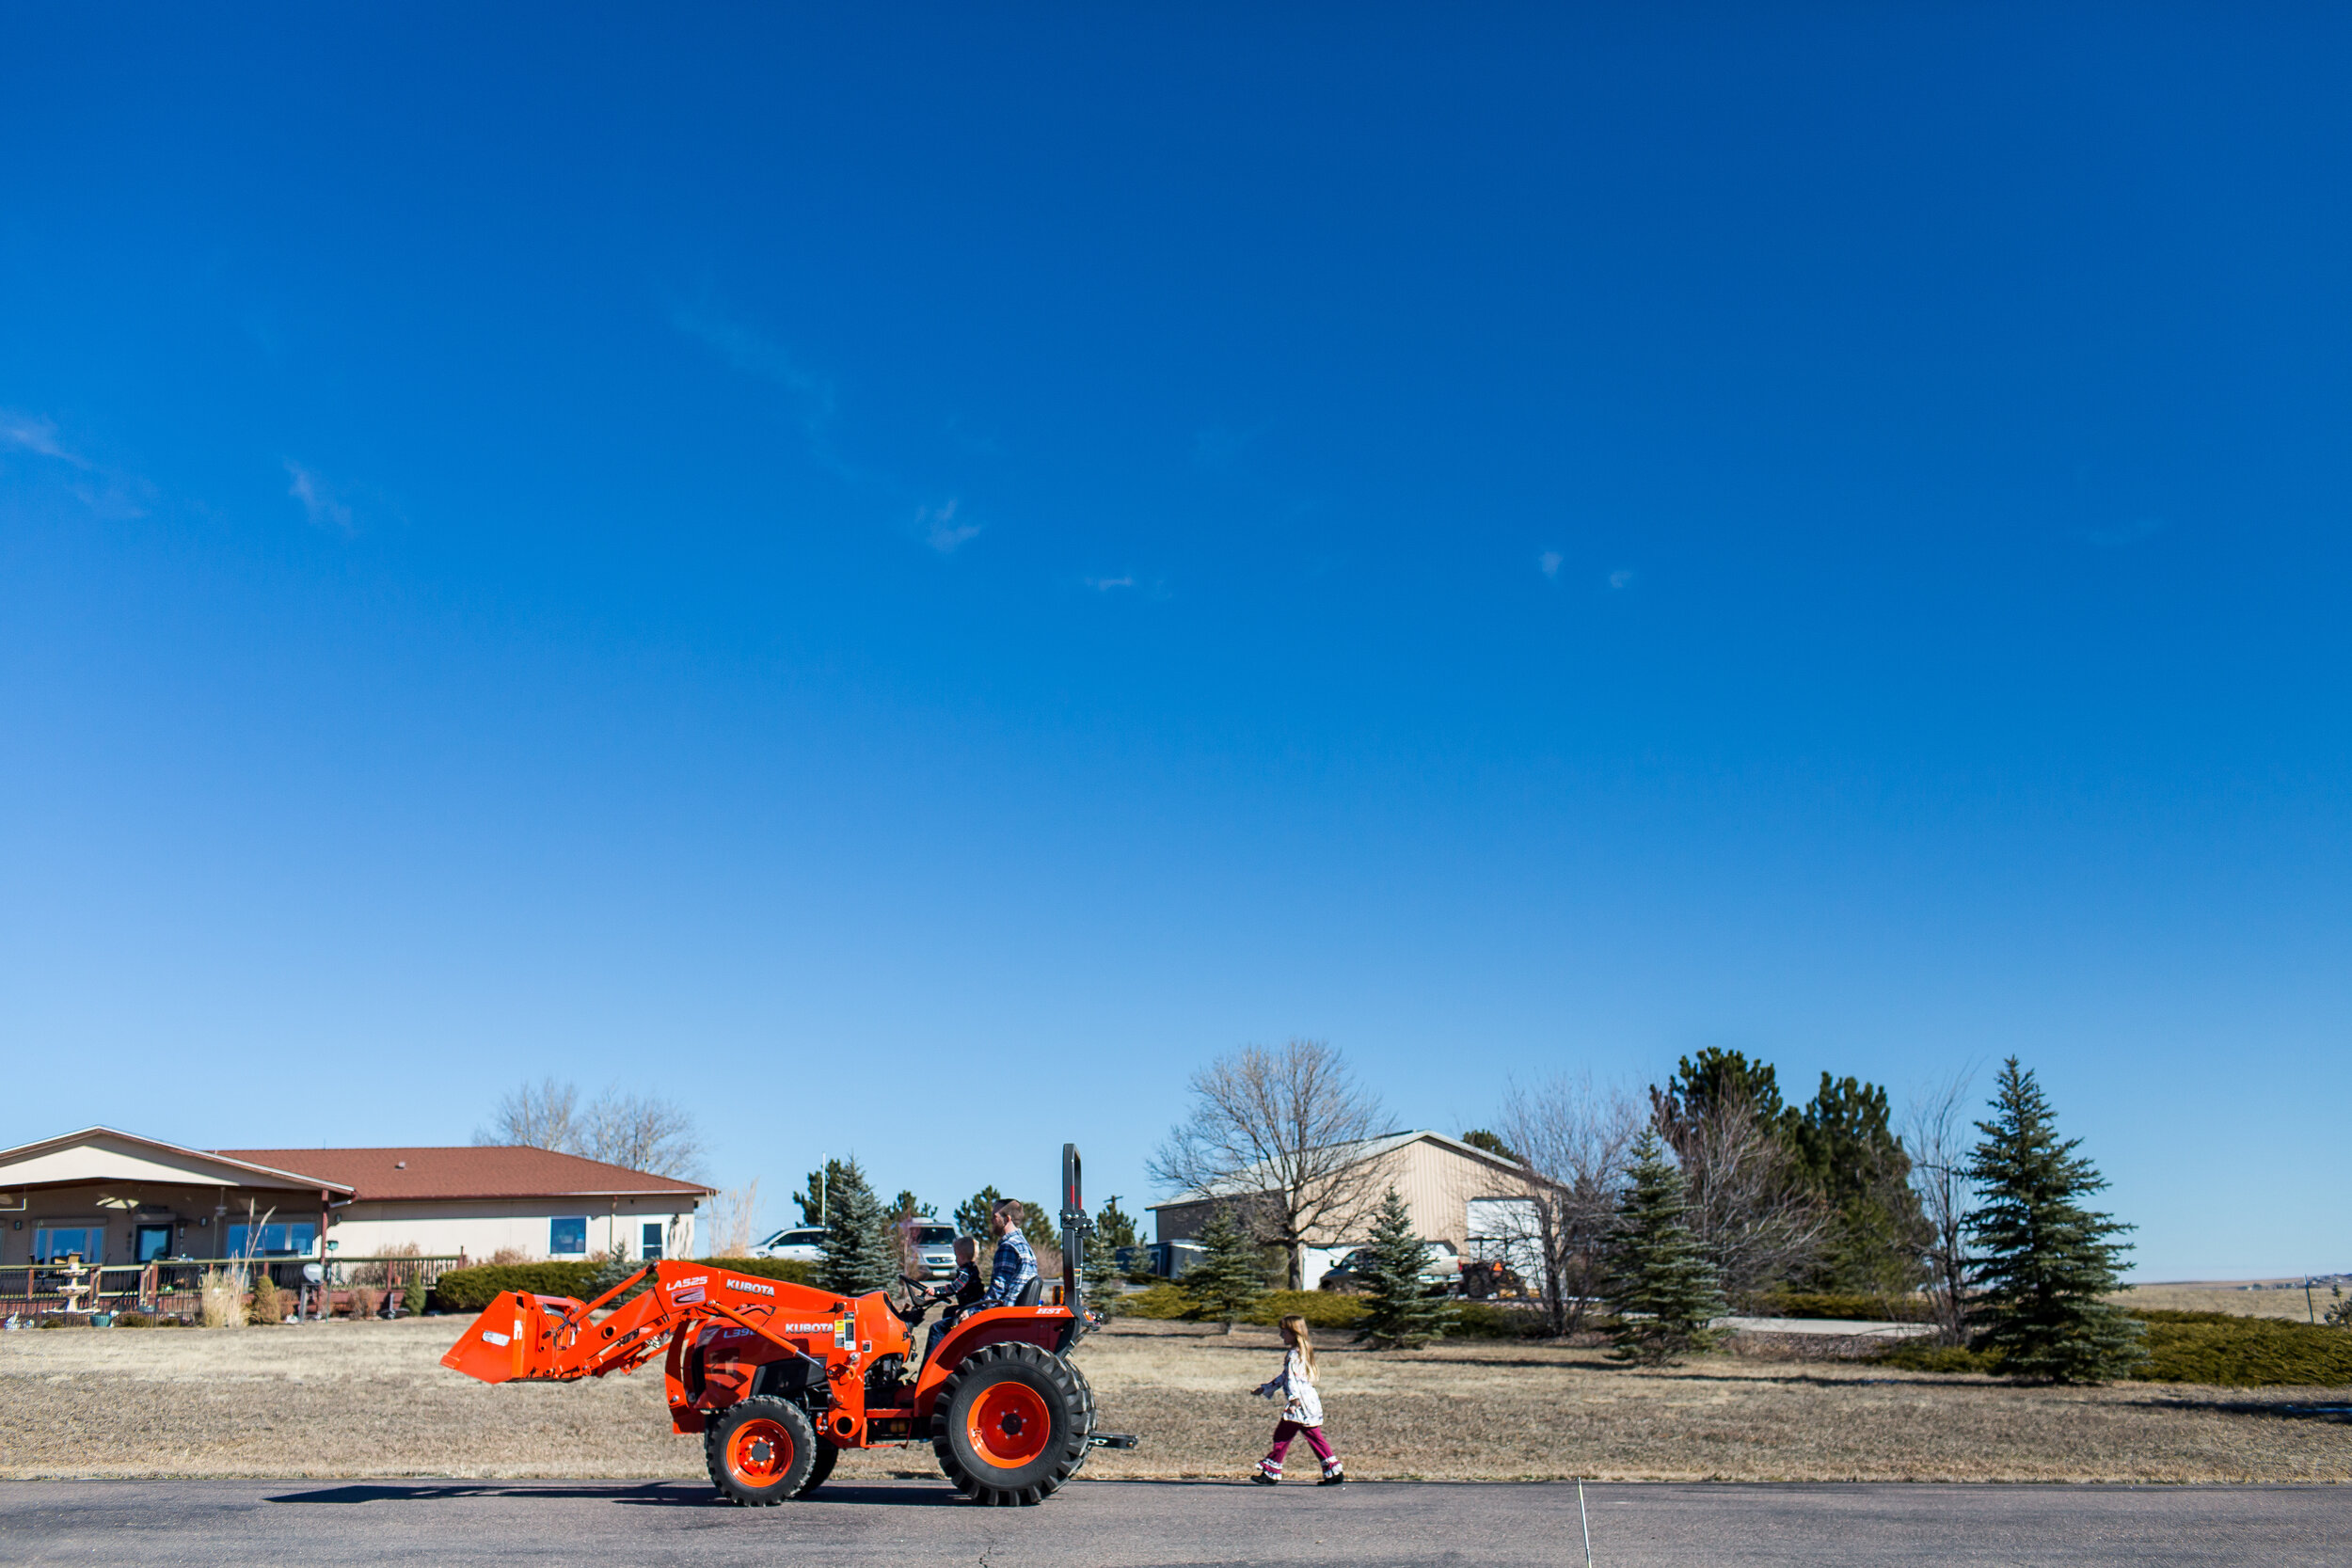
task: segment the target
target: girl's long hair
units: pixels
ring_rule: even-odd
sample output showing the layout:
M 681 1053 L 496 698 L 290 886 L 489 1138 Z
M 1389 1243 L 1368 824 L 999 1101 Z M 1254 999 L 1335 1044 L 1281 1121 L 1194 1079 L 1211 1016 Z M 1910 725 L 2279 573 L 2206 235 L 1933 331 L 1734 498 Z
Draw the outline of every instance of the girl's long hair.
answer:
M 1279 1327 L 1294 1336 L 1306 1375 L 1311 1381 L 1315 1374 L 1315 1354 L 1310 1338 L 1308 1321 L 1302 1316 L 1294 1314 L 1281 1317 L 1279 1321 Z

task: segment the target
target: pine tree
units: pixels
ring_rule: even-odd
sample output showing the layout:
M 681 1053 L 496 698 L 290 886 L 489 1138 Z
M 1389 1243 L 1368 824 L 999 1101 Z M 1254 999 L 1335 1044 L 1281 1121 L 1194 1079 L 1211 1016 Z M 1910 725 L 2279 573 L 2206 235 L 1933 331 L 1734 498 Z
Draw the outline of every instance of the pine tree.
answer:
M 1222 1321 L 1227 1332 L 1265 1294 L 1264 1272 L 1256 1243 L 1225 1207 L 1216 1208 L 1200 1239 L 1205 1254 L 1183 1278 L 1184 1290 L 1196 1300 L 1203 1317 Z
M 1137 1227 L 1134 1218 L 1120 1208 L 1118 1195 L 1112 1195 L 1095 1218 L 1095 1239 L 1105 1251 L 1134 1247 L 1139 1244 Z
M 1887 1091 L 1851 1077 L 1836 1081 L 1825 1071 L 1813 1101 L 1783 1114 L 1779 1131 L 1806 1183 L 1829 1208 L 1830 1221 L 1822 1253 L 1810 1273 L 1809 1285 L 1819 1290 L 1888 1296 L 1909 1292 L 1922 1278 L 1922 1259 L 1931 1238 L 1917 1194 L 1910 1186 L 1911 1159 L 1890 1125 Z
M 1428 1246 L 1415 1231 L 1408 1207 L 1391 1185 L 1375 1213 L 1362 1275 L 1366 1283 L 1369 1310 L 1360 1326 L 1359 1336 L 1377 1348 L 1417 1348 L 1442 1335 L 1453 1320 L 1454 1307 L 1441 1295 L 1431 1295 L 1423 1277 L 1429 1266 Z
M 855 1296 L 890 1287 L 899 1275 L 899 1258 L 890 1217 L 853 1157 L 840 1164 L 828 1182 L 826 1232 L 823 1246 L 824 1257 L 817 1270 L 817 1284 L 844 1296 Z
M 959 1233 L 972 1237 L 984 1246 L 992 1241 L 991 1220 L 993 1207 L 1004 1196 L 992 1185 L 985 1186 L 970 1199 L 957 1207 L 952 1219 Z
M 1976 1124 L 1983 1136 L 1966 1172 L 1983 1200 L 1965 1222 L 1978 1257 L 1972 1281 L 1980 1289 L 1969 1315 L 1979 1326 L 1977 1348 L 1998 1350 L 2006 1371 L 2060 1382 L 2100 1382 L 2126 1375 L 2145 1359 L 2140 1323 L 2101 1299 L 2119 1288 L 2118 1264 L 2130 1244 L 2108 1240 L 2134 1227 L 2084 1208 L 2079 1200 L 2107 1186 L 2090 1161 L 2073 1156 L 2081 1140 L 2058 1140 L 2054 1113 L 2032 1073 L 2011 1056 L 2000 1074 L 1993 1119 Z
M 828 1223 L 830 1214 L 829 1195 L 848 1167 L 842 1160 L 828 1158 L 822 1171 L 810 1171 L 801 1192 L 792 1195 L 792 1200 L 800 1210 L 802 1227 L 817 1227 Z
M 1087 1305 L 1100 1317 L 1107 1320 L 1118 1314 L 1121 1293 L 1118 1288 L 1123 1274 L 1117 1260 L 1118 1251 L 1138 1245 L 1135 1220 L 1119 1208 L 1118 1196 L 1113 1194 L 1096 1216 L 1092 1234 L 1087 1239 L 1085 1278 Z
M 1609 1244 L 1609 1270 L 1603 1295 L 1617 1319 L 1613 1357 L 1659 1364 L 1689 1351 L 1709 1349 L 1716 1336 L 1708 1323 L 1726 1309 L 1716 1273 L 1706 1258 L 1687 1220 L 1688 1208 L 1682 1173 L 1667 1157 L 1655 1129 L 1645 1129 L 1634 1148 L 1629 1185 L 1620 1197 Z

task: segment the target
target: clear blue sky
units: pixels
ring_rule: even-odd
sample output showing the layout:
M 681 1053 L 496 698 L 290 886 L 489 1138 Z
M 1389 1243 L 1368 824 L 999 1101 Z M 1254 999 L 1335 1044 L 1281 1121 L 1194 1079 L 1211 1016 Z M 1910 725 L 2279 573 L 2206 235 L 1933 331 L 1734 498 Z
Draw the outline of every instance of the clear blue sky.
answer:
M 1581 1068 L 1637 1087 L 1705 1045 L 1761 1053 L 1802 1093 L 1823 1069 L 1911 1088 L 2014 1051 L 2037 1069 L 2138 1230 L 2143 1278 L 2352 1268 L 2339 1176 L 2352 1071 L 2346 796 L 2352 409 L 2352 109 L 2343 14 L 2250 7 L 1493 9 L 1478 16 L 1219 8 L 894 10 L 396 8 L 348 15 L 14 6 L 0 57 L 0 1142 L 100 1121 L 204 1146 L 464 1142 L 511 1084 L 547 1071 L 685 1099 L 712 1138 L 711 1176 L 783 1193 L 828 1149 L 946 1205 L 985 1181 L 1044 1197 L 1065 1137 L 1132 1206 L 1193 1067 L 1246 1040 L 1332 1039 L 1410 1126 L 1477 1126 L 1514 1074 Z

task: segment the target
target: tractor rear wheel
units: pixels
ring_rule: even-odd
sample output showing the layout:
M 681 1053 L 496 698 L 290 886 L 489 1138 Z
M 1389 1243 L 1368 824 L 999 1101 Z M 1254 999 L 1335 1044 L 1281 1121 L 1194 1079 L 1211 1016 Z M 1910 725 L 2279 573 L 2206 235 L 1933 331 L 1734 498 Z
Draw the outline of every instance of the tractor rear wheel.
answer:
M 708 1471 L 721 1495 L 740 1507 L 774 1506 L 808 1488 L 822 1448 L 807 1416 L 798 1405 L 775 1397 L 756 1397 L 739 1402 L 713 1419 L 705 1431 Z
M 1057 1489 L 1085 1459 L 1092 1422 L 1090 1393 L 1063 1359 L 1031 1343 L 1012 1342 L 983 1346 L 956 1369 L 941 1386 L 933 1419 L 934 1450 L 946 1477 L 965 1496 L 986 1506 L 1030 1506 Z

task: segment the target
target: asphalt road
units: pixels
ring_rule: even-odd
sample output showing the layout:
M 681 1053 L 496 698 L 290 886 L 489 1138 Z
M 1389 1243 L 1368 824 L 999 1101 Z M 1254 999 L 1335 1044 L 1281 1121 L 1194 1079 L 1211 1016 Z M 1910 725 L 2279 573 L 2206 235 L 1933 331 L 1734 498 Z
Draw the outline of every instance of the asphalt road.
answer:
M 443 1568 L 489 1563 L 772 1564 L 1087 1568 L 1154 1564 L 1581 1564 L 1584 1553 L 1574 1484 L 1353 1483 L 1343 1488 L 1166 1482 L 1076 1483 L 1035 1510 L 985 1510 L 963 1504 L 937 1481 L 830 1486 L 815 1500 L 750 1512 L 715 1504 L 708 1486 L 678 1482 L 298 1482 L 189 1481 L 0 1482 L 0 1563 L 259 1564 L 409 1563 Z M 1597 1568 L 1696 1564 L 2352 1564 L 2352 1487 L 2189 1488 L 1865 1484 L 1861 1485 L 1597 1485 L 1586 1488 Z

